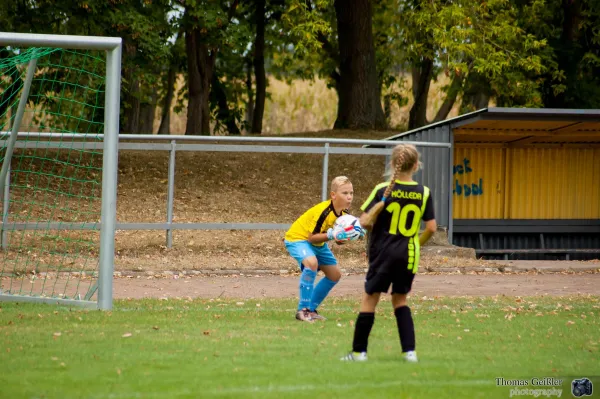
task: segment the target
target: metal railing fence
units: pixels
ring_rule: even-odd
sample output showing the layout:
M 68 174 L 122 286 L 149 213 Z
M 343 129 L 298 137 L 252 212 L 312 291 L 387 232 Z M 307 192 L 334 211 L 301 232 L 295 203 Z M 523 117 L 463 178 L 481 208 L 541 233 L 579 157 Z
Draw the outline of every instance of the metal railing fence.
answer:
M 173 223 L 173 212 L 176 153 L 182 151 L 235 152 L 274 153 L 323 154 L 321 200 L 328 199 L 328 184 L 329 155 L 336 154 L 375 155 L 390 156 L 393 147 L 401 143 L 397 141 L 354 139 L 278 137 L 230 136 L 146 135 L 120 134 L 118 147 L 120 151 L 132 150 L 153 151 L 169 151 L 167 191 L 167 221 L 152 223 L 128 222 L 116 222 L 116 230 L 166 230 L 166 247 L 172 247 L 172 230 L 279 230 L 288 228 L 290 224 L 265 223 Z M 98 141 L 77 141 L 82 136 L 77 134 L 31 133 L 20 132 L 19 137 L 27 140 L 17 140 L 15 148 L 57 149 L 61 148 L 102 150 L 103 135 L 96 136 Z M 2 246 L 6 247 L 6 231 L 15 230 L 32 230 L 47 229 L 70 230 L 96 230 L 100 228 L 100 223 L 43 222 L 43 223 L 2 223 Z M 452 148 L 451 143 L 437 142 L 414 142 L 402 141 L 406 144 L 413 144 L 418 147 L 446 148 L 451 154 Z M 10 185 L 6 183 L 3 195 L 3 204 L 9 204 Z M 0 148 L 7 139 L 6 132 L 0 132 Z M 377 146 L 383 148 L 365 148 L 366 145 Z

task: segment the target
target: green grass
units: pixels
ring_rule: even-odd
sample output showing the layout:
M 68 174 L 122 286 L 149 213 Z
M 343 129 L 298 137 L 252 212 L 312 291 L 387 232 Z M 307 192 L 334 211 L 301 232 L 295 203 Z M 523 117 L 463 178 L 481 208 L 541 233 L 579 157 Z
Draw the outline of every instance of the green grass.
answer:
M 47 305 L 0 303 L 0 398 L 240 398 L 244 397 L 269 398 L 469 398 L 510 397 L 510 386 L 497 387 L 495 378 L 516 379 L 555 377 L 565 379 L 563 397 L 572 397 L 569 388 L 573 377 L 589 377 L 596 383 L 595 396 L 600 388 L 600 339 L 599 328 L 600 296 L 564 298 L 539 297 L 531 298 L 498 297 L 488 298 L 419 298 L 412 301 L 417 334 L 418 364 L 405 364 L 400 359 L 399 341 L 389 301 L 384 301 L 379 308 L 370 342 L 369 362 L 344 364 L 337 359 L 350 349 L 357 306 L 357 301 L 329 298 L 320 312 L 330 320 L 320 323 L 300 323 L 293 319 L 295 300 L 177 300 L 117 301 L 113 312 L 90 311 Z

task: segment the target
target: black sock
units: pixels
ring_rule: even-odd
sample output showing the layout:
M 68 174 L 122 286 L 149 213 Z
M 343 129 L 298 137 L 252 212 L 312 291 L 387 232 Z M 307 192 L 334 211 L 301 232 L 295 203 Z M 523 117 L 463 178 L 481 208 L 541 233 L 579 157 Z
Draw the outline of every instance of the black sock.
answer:
M 398 330 L 400 338 L 401 347 L 403 352 L 414 351 L 415 349 L 415 336 L 414 325 L 412 317 L 410 308 L 407 306 L 402 306 L 395 309 L 394 312 L 396 318 Z
M 353 344 L 353 352 L 366 352 L 368 345 L 368 340 L 372 327 L 374 323 L 375 314 L 371 313 L 361 312 L 358 316 L 356 321 L 355 328 Z

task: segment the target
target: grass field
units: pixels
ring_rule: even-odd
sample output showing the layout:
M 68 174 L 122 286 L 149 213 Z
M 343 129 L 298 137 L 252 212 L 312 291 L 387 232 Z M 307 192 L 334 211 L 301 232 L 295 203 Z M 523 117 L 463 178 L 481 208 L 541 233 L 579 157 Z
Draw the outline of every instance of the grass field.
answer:
M 350 349 L 357 306 L 356 299 L 329 298 L 321 312 L 329 318 L 326 322 L 310 324 L 293 320 L 296 300 L 194 300 L 188 299 L 117 301 L 112 312 L 91 311 L 46 305 L 2 303 L 0 310 L 0 398 L 169 398 L 247 397 L 266 398 L 471 398 L 510 397 L 511 386 L 496 386 L 496 378 L 523 379 L 554 377 L 564 380 L 562 397 L 571 397 L 570 386 L 572 378 L 587 377 L 596 382 L 595 393 L 600 387 L 600 341 L 599 328 L 600 296 L 514 298 L 516 297 L 417 298 L 412 301 L 417 335 L 418 365 L 401 362 L 398 338 L 389 299 L 381 303 L 370 342 L 369 362 L 345 364 L 337 359 Z M 552 386 L 531 386 L 527 389 L 548 389 Z

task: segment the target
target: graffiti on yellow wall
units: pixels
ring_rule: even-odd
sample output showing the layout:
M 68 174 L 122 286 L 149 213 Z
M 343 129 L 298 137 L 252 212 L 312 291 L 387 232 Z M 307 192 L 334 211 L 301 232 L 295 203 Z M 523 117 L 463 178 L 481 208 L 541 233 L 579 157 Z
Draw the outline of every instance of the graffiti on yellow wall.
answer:
M 455 177 L 455 182 L 453 190 L 454 195 L 467 197 L 483 195 L 483 178 L 468 179 L 472 181 L 474 180 L 477 182 L 465 183 L 464 182 L 467 178 L 467 174 L 469 178 L 472 176 L 473 170 L 470 164 L 470 160 L 465 157 L 462 162 L 453 166 L 453 174 Z M 459 181 L 459 177 L 463 177 L 463 185 Z

